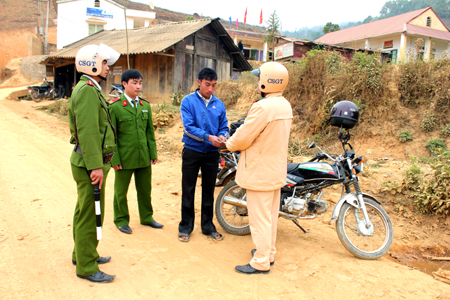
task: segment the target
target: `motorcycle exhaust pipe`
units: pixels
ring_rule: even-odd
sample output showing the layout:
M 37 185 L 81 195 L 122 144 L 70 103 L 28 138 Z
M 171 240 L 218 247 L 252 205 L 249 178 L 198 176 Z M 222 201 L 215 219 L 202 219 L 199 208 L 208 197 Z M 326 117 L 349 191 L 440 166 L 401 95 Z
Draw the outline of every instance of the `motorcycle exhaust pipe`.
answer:
M 224 203 L 232 205 L 238 207 L 247 208 L 247 201 L 238 199 L 238 198 L 233 197 L 229 196 L 225 196 L 224 199 Z M 296 215 L 290 214 L 280 211 L 278 215 L 287 219 L 295 219 L 300 218 Z M 317 217 L 317 215 L 313 215 L 313 216 L 304 217 L 300 217 L 302 219 L 312 219 Z
M 229 196 L 225 196 L 224 199 L 224 203 L 236 206 L 238 207 L 247 208 L 247 201 L 238 199 L 234 197 Z

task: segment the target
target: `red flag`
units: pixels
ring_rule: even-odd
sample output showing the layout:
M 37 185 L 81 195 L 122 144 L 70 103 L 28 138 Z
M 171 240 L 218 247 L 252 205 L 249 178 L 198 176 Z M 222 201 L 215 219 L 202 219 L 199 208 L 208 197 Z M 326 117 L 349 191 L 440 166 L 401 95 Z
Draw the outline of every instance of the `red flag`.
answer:
M 259 24 L 262 24 L 263 22 L 263 13 L 261 8 L 260 20 Z
M 246 23 L 247 15 L 247 6 L 246 9 L 244 19 L 244 25 Z
M 236 20 L 236 25 L 238 28 L 238 17 Z

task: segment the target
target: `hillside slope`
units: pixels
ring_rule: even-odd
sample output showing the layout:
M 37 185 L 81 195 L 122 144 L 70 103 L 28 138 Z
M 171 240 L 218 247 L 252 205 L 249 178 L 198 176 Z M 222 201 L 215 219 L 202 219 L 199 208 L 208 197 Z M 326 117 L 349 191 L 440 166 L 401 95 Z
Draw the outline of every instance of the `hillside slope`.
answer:
M 38 1 L 34 0 L 2 0 L 0 3 L 0 31 L 5 31 L 14 30 L 33 27 L 38 26 L 39 22 L 40 15 L 38 13 Z M 53 21 L 57 16 L 52 2 L 50 2 L 49 19 L 49 27 L 57 25 Z M 46 13 L 45 3 L 42 3 L 43 7 L 43 12 Z M 44 13 L 44 25 L 45 23 L 45 15 Z

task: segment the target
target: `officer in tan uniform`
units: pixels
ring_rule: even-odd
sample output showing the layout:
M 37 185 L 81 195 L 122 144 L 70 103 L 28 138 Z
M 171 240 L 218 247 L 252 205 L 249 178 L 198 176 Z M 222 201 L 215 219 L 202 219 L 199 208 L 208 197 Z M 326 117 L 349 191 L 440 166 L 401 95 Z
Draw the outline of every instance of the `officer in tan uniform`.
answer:
M 274 256 L 276 252 L 275 244 L 277 232 L 277 223 L 280 204 L 280 189 L 285 185 L 288 144 L 291 124 L 293 116 L 290 103 L 281 95 L 288 83 L 288 71 L 283 65 L 275 62 L 269 62 L 264 64 L 257 70 L 251 72 L 259 77 L 258 90 L 264 98 L 253 104 L 246 118 L 244 123 L 226 143 L 227 149 L 231 151 L 242 150 L 237 168 L 236 183 L 247 190 L 247 202 L 252 239 L 256 247 L 251 252 L 253 256 L 249 264 L 235 267 L 239 273 L 249 274 L 270 273 L 270 268 L 274 263 Z
M 73 177 L 77 186 L 78 199 L 76 204 L 73 222 L 73 231 L 74 247 L 72 257 L 72 262 L 76 267 L 76 273 L 78 277 L 95 282 L 111 282 L 116 275 L 109 275 L 100 271 L 98 265 L 109 262 L 112 257 L 100 257 L 96 249 L 98 244 L 96 229 L 96 210 L 94 198 L 94 185 L 99 184 L 100 194 L 101 222 L 103 222 L 104 212 L 104 199 L 106 178 L 111 166 L 110 160 L 113 156 L 116 142 L 115 129 L 112 125 L 106 101 L 101 89 L 99 82 L 106 79 L 110 65 L 116 62 L 120 54 L 104 44 L 99 45 L 88 45 L 81 48 L 77 53 L 75 60 L 77 71 L 83 74 L 74 89 L 69 104 L 69 121 L 71 136 L 71 143 L 75 145 L 70 158 Z
M 134 69 L 128 69 L 122 75 L 121 80 L 124 88 L 124 92 L 117 101 L 111 104 L 110 109 L 112 121 L 117 130 L 117 150 L 112 160 L 112 165 L 115 171 L 114 196 L 114 222 L 120 231 L 127 234 L 131 234 L 132 230 L 129 226 L 130 217 L 127 202 L 127 195 L 130 182 L 132 175 L 134 174 L 140 220 L 140 224 L 156 228 L 161 228 L 164 226 L 153 219 L 153 209 L 151 201 L 151 187 L 152 165 L 157 164 L 157 153 L 151 107 L 150 103 L 138 96 L 141 92 L 143 76 L 140 72 Z

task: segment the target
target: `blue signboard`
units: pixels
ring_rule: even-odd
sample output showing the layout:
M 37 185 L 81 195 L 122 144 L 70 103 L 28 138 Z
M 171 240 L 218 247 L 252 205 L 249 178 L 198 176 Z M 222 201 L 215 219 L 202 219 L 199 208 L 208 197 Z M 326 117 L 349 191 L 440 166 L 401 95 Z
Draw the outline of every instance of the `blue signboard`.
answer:
M 99 8 L 89 8 L 88 6 L 86 15 L 89 16 L 99 17 L 104 18 L 113 18 L 113 13 L 111 13 Z

